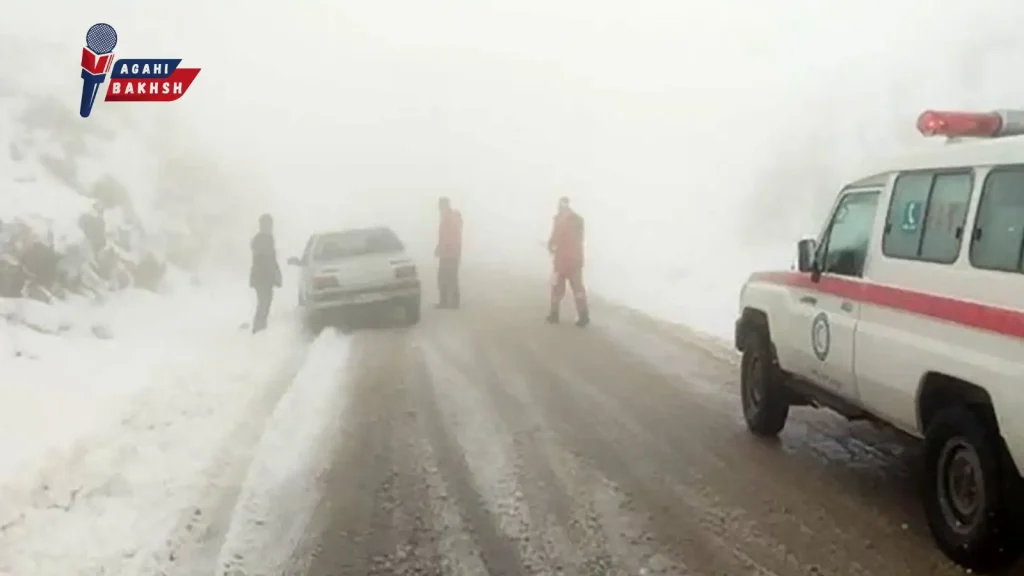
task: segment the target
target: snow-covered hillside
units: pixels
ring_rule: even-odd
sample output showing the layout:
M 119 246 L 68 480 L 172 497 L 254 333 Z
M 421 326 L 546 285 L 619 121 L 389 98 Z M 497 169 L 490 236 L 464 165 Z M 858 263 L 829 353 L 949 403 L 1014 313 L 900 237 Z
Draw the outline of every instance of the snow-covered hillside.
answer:
M 26 295 L 44 299 L 47 292 L 62 298 L 68 292 L 89 294 L 136 285 L 155 288 L 163 272 L 164 252 L 160 234 L 162 222 L 153 216 L 157 192 L 158 161 L 147 146 L 123 127 L 101 122 L 84 122 L 63 102 L 54 98 L 15 92 L 0 95 L 0 134 L 4 134 L 3 153 L 0 157 L 0 235 L 5 264 L 0 271 L 0 294 L 7 297 Z
M 52 63 L 68 59 L 68 47 L 2 33 L 0 41 L 0 145 L 0 298 L 26 294 L 41 299 L 75 293 L 91 297 L 132 286 L 156 290 L 168 264 L 194 270 L 204 260 L 230 261 L 248 239 L 233 226 L 237 221 L 256 218 L 239 206 L 258 196 L 258 187 L 244 181 L 209 149 L 177 107 L 98 103 L 89 119 L 80 118 L 77 107 L 82 81 Z
M 291 357 L 304 351 L 287 309 L 278 309 L 274 329 L 256 339 L 238 328 L 251 312 L 246 282 L 193 284 L 203 261 L 234 252 L 247 238 L 225 224 L 236 211 L 224 171 L 184 135 L 177 141 L 167 137 L 181 127 L 164 126 L 124 108 L 108 107 L 86 121 L 76 114 L 74 92 L 9 79 L 0 84 L 0 526 L 0 574 L 150 573 L 179 551 L 196 522 L 191 514 L 224 489 L 239 489 L 252 450 L 267 418 L 291 380 L 276 373 L 298 361 Z

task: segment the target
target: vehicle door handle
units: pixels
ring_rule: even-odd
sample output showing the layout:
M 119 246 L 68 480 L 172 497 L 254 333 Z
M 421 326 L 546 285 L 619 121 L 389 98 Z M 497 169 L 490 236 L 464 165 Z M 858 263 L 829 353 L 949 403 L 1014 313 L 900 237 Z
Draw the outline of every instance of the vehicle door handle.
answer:
M 846 312 L 852 312 L 853 310 L 853 305 L 851 302 L 845 301 L 841 304 L 841 309 Z
M 815 305 L 817 304 L 817 300 L 815 297 L 811 296 L 804 296 L 800 298 L 800 302 L 803 303 L 811 305 Z

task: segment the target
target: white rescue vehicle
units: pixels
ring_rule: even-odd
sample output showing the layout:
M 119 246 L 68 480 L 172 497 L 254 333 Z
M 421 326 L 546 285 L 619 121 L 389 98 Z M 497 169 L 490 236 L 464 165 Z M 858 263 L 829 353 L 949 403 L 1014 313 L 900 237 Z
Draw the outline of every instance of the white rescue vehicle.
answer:
M 924 441 L 924 472 L 921 490 L 929 526 L 941 550 L 954 561 L 977 572 L 988 573 L 1007 566 L 1019 556 L 1024 515 L 1020 506 L 1024 465 L 1024 110 L 981 113 L 927 111 L 918 118 L 918 129 L 926 136 L 946 136 L 951 142 L 896 161 L 842 188 L 819 238 L 799 241 L 794 270 L 754 273 L 743 286 L 734 344 L 742 353 L 742 405 L 748 429 L 758 436 L 775 436 L 783 429 L 792 405 L 830 408 L 850 419 L 882 422 Z

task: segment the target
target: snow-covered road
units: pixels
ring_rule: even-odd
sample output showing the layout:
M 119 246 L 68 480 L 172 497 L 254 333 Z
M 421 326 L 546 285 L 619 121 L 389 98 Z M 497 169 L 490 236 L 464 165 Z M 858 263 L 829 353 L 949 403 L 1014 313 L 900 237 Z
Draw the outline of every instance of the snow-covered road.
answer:
M 244 293 L 230 287 L 214 290 L 185 290 L 171 299 L 144 293 L 127 294 L 99 310 L 74 304 L 50 309 L 9 301 L 2 322 L 4 377 L 0 401 L 0 575 L 195 574 L 197 569 L 212 574 L 219 559 L 226 562 L 259 552 L 261 562 L 270 563 L 289 552 L 281 534 L 295 521 L 294 533 L 303 533 L 301 507 L 315 507 L 316 468 L 327 460 L 317 450 L 329 450 L 330 431 L 344 397 L 337 376 L 346 360 L 347 338 L 329 331 L 310 345 L 283 305 L 271 329 L 254 337 L 238 327 L 250 307 Z M 269 521 L 275 528 L 273 538 L 260 536 L 251 529 Z
M 571 325 L 550 326 L 543 321 L 544 301 L 536 296 L 544 284 L 468 272 L 464 283 L 465 307 L 458 311 L 429 311 L 418 326 L 355 333 L 345 387 L 350 391 L 343 429 L 308 536 L 297 557 L 313 561 L 279 573 L 250 562 L 248 576 L 648 575 L 679 576 L 745 575 L 774 576 L 940 576 L 961 574 L 934 548 L 920 513 L 913 476 L 914 446 L 889 431 L 851 424 L 825 411 L 795 410 L 778 442 L 762 442 L 745 432 L 740 409 L 737 354 L 691 331 L 636 312 L 594 302 L 594 324 L 582 331 Z
M 0 421 L 17 464 L 6 464 L 0 484 L 0 576 L 282 576 L 504 574 L 775 574 L 933 576 L 959 573 L 928 539 L 911 476 L 916 447 L 884 430 L 854 426 L 824 411 L 795 412 L 778 443 L 763 443 L 745 433 L 739 412 L 737 358 L 714 339 L 627 309 L 595 301 L 595 324 L 586 330 L 543 323 L 534 283 L 499 276 L 470 275 L 464 292 L 475 297 L 461 312 L 430 311 L 419 325 L 342 334 L 329 329 L 313 340 L 302 335 L 286 302 L 277 307 L 271 329 L 254 337 L 238 327 L 250 304 L 237 290 L 187 290 L 172 299 L 136 294 L 90 316 L 59 308 L 48 318 L 26 308 L 40 329 L 68 326 L 61 337 L 19 329 L 9 348 L 23 353 L 13 360 L 23 381 L 7 386 Z M 93 318 L 108 317 L 110 340 L 88 336 Z

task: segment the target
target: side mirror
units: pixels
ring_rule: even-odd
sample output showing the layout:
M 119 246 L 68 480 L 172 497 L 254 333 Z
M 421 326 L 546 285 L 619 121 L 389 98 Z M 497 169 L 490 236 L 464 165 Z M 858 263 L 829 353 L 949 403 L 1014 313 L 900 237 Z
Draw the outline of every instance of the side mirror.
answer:
M 799 240 L 797 247 L 798 249 L 797 267 L 799 272 L 812 272 L 814 268 L 814 260 L 817 247 L 816 240 L 811 238 Z
M 293 266 L 301 266 L 302 264 L 301 260 L 295 257 L 291 257 L 287 259 L 287 264 Z

